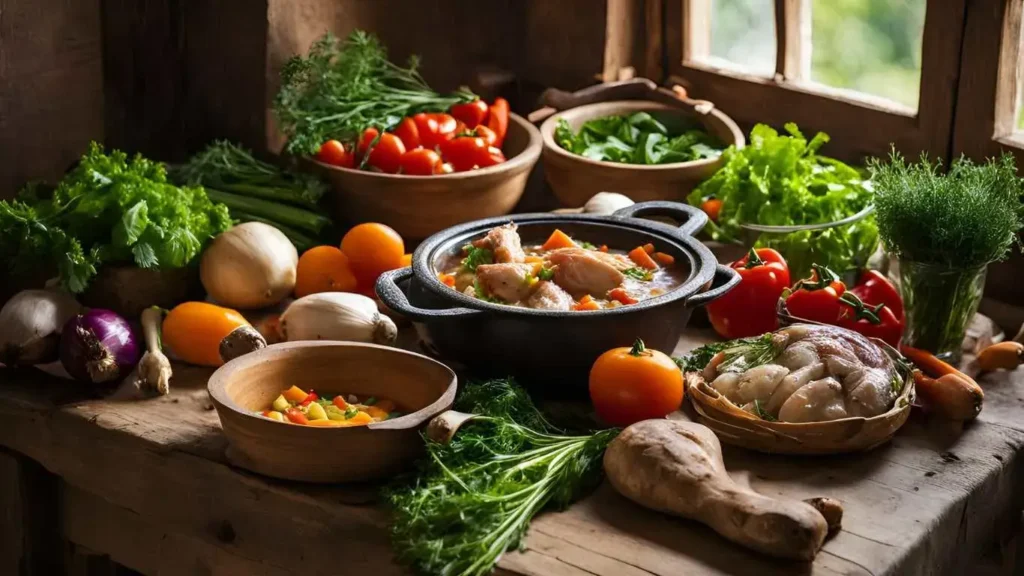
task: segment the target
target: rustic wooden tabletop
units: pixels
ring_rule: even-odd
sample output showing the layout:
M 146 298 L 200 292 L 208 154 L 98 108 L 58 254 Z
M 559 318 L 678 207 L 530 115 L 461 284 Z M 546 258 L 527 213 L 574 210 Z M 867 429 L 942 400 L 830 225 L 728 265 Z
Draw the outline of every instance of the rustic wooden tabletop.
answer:
M 85 400 L 76 385 L 32 371 L 0 370 L 0 445 L 40 463 L 54 477 L 40 483 L 17 471 L 18 456 L 0 452 L 0 521 L 0 573 L 7 573 L 32 545 L 26 533 L 20 542 L 5 535 L 31 531 L 33 514 L 25 500 L 26 493 L 54 507 L 61 537 L 146 574 L 405 574 L 390 558 L 387 512 L 375 503 L 378 486 L 311 486 L 263 478 L 229 466 L 224 456 L 226 442 L 205 388 L 209 370 L 177 365 L 170 396 L 141 401 Z M 1024 370 L 984 376 L 985 406 L 978 420 L 959 432 L 915 413 L 891 443 L 865 454 L 827 457 L 780 457 L 727 448 L 724 458 L 730 471 L 764 494 L 800 498 L 831 495 L 844 503 L 843 530 L 827 543 L 811 566 L 768 559 L 727 542 L 702 525 L 644 510 L 614 493 L 607 484 L 566 511 L 542 514 L 531 526 L 522 551 L 507 553 L 498 564 L 500 574 L 559 576 L 627 576 L 823 574 L 963 574 L 986 547 L 1015 528 L 1024 493 L 1021 470 L 1024 445 Z M 695 331 L 684 338 L 676 352 L 687 350 L 708 336 Z

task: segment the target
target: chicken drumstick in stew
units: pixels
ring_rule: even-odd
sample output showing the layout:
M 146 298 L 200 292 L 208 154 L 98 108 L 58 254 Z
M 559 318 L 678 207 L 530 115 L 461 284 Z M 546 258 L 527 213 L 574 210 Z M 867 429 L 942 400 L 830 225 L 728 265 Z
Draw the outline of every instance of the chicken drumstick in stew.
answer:
M 439 277 L 442 282 L 453 289 L 485 301 L 537 309 L 582 311 L 606 309 L 631 304 L 660 295 L 680 285 L 683 278 L 671 255 L 657 251 L 651 243 L 626 252 L 577 240 L 556 229 L 543 245 L 523 246 L 515 224 L 511 222 L 490 230 L 485 237 L 464 246 L 460 258 L 455 258 Z

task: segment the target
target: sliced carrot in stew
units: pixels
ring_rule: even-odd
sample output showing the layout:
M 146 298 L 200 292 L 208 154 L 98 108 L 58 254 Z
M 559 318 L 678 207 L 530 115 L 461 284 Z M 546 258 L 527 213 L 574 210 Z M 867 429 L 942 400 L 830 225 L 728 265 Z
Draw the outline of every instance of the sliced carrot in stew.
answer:
M 454 288 L 456 284 L 456 280 L 454 276 L 450 274 L 445 274 L 441 273 L 443 274 L 439 274 L 439 280 L 447 286 Z
M 634 304 L 638 302 L 638 300 L 632 297 L 622 288 L 615 288 L 608 293 L 609 298 L 617 301 L 623 304 Z
M 524 262 L 533 264 L 538 263 L 543 263 L 544 261 L 542 257 L 538 256 L 527 256 L 524 258 Z
M 545 250 L 550 250 L 564 248 L 570 248 L 577 247 L 576 243 L 567 235 L 556 228 L 541 248 Z
M 572 308 L 576 311 L 581 311 L 598 310 L 601 308 L 599 304 L 595 301 L 594 301 L 590 295 L 584 295 Z
M 674 264 L 675 260 L 673 256 L 662 252 L 655 252 L 653 255 L 654 259 L 659 263 L 665 266 L 668 266 Z
M 601 245 L 599 249 L 600 252 L 607 253 L 608 251 L 608 246 L 606 245 Z
M 654 270 L 658 268 L 657 264 L 645 250 L 643 247 L 637 247 L 628 253 L 629 258 L 640 267 L 651 270 Z
M 646 253 L 651 254 L 655 251 L 654 245 L 650 243 L 643 245 L 643 248 Z
M 308 395 L 307 393 L 296 386 L 293 385 L 282 393 L 286 400 L 296 404 L 300 403 L 305 400 Z

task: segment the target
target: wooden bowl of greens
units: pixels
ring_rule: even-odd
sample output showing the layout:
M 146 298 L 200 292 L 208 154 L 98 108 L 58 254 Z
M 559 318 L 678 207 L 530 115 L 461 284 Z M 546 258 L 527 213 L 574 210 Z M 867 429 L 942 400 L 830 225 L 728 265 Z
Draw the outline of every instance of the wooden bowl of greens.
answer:
M 743 134 L 730 118 L 717 109 L 698 111 L 696 106 L 671 106 L 649 101 L 612 101 L 579 106 L 552 115 L 542 125 L 544 173 L 557 198 L 564 206 L 579 207 L 597 192 L 612 191 L 624 194 L 636 202 L 654 200 L 682 200 L 697 184 L 717 171 L 722 165 L 721 152 L 731 144 L 741 148 L 746 144 Z

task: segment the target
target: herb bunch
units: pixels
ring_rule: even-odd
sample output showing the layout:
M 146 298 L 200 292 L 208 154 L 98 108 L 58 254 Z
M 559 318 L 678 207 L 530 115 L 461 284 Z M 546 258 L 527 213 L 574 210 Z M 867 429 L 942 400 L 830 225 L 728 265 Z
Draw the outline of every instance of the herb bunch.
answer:
M 0 202 L 0 258 L 15 276 L 50 266 L 56 267 L 62 284 L 73 292 L 83 292 L 101 264 L 133 264 L 142 268 L 173 268 L 186 266 L 198 255 L 208 240 L 232 226 L 227 206 L 211 201 L 202 187 L 178 187 L 168 183 L 164 166 L 138 155 L 131 159 L 124 153 L 116 150 L 108 154 L 94 141 L 75 169 L 65 176 L 53 192 L 44 197 L 39 186 L 29 186 L 12 202 Z
M 898 257 L 910 261 L 963 269 L 976 267 L 1005 258 L 1014 243 L 1019 243 L 1018 233 L 1024 225 L 1021 179 L 1017 177 L 1013 155 L 1007 154 L 979 165 L 964 157 L 953 162 L 948 173 L 943 173 L 941 162 L 931 163 L 924 154 L 918 163 L 907 163 L 901 155 L 893 151 L 887 163 L 874 158 L 868 165 L 874 181 L 876 214 L 882 240 L 888 250 Z
M 389 61 L 385 49 L 374 35 L 357 30 L 343 41 L 329 33 L 317 40 L 306 57 L 296 56 L 288 61 L 281 71 L 281 87 L 274 101 L 274 112 L 282 130 L 288 137 L 287 151 L 294 154 L 313 154 L 327 139 L 354 142 L 365 128 L 375 127 L 381 131 L 394 127 L 405 117 L 421 112 L 443 112 L 455 104 L 476 100 L 476 96 L 465 89 L 443 96 L 432 90 L 418 72 L 418 58 L 412 57 L 404 68 Z
M 454 576 L 477 576 L 489 573 L 505 550 L 517 548 L 532 518 L 546 506 L 565 507 L 595 485 L 601 477 L 602 457 L 606 446 L 617 434 L 619 429 L 608 429 L 589 435 L 565 435 L 546 420 L 523 389 L 508 379 L 468 384 L 455 404 L 458 410 L 482 415 L 463 425 L 448 445 L 427 441 L 428 458 L 412 483 L 394 488 L 388 495 L 394 510 L 393 541 L 398 558 L 421 573 Z

